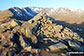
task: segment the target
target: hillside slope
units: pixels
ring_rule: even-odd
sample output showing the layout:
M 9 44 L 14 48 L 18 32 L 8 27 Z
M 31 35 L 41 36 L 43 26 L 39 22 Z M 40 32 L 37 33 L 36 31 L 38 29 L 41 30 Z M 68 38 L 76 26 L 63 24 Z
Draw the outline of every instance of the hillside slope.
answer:
M 83 30 L 78 28 L 75 32 L 72 28 L 74 27 L 68 28 L 68 26 L 61 25 L 61 22 L 56 21 L 55 19 L 49 16 L 45 13 L 42 12 L 38 13 L 28 7 L 21 9 L 17 7 L 13 7 L 13 8 L 8 9 L 4 11 L 0 12 L 0 18 L 1 16 L 0 21 L 1 19 L 0 28 L 0 56 L 32 56 L 30 55 L 35 56 L 64 56 L 62 55 L 66 56 L 68 55 L 67 52 L 84 52 L 84 38 L 83 38 L 81 33 L 80 35 L 78 32 L 84 32 L 82 31 Z M 78 31 L 77 33 L 76 31 Z

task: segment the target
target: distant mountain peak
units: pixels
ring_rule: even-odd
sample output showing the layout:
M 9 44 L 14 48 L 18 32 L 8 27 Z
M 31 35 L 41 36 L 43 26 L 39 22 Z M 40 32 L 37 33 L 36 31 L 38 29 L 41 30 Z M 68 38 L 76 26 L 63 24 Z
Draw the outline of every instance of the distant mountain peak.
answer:
M 30 20 L 28 19 L 33 18 L 37 13 L 38 15 L 38 13 L 34 11 L 28 7 L 27 7 L 23 9 L 21 9 L 17 7 L 12 7 L 14 8 L 10 8 L 9 11 L 11 11 L 13 13 L 13 17 L 14 17 L 20 20 L 20 19 L 23 20 Z

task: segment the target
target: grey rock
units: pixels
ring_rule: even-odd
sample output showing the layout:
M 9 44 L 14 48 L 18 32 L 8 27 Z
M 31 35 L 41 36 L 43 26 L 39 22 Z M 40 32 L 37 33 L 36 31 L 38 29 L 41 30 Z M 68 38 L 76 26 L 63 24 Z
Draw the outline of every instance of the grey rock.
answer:
M 48 47 L 50 50 L 51 51 L 55 52 L 66 49 L 69 47 L 64 44 L 60 42 L 60 43 L 55 44 Z
M 84 46 L 80 46 L 83 45 L 78 41 L 68 41 L 69 46 L 76 51 L 84 52 Z

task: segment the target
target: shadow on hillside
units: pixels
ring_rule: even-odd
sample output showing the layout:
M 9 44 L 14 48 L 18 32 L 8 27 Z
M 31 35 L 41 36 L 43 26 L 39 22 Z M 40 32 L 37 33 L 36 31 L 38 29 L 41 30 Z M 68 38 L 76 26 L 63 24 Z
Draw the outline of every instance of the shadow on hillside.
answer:
M 11 11 L 13 14 L 14 15 L 9 18 L 16 18 L 18 20 L 27 21 L 34 17 L 34 16 L 38 14 L 39 13 L 35 12 L 29 8 L 25 8 L 25 10 L 23 10 L 17 7 L 13 7 L 15 8 L 10 8 L 9 11 Z

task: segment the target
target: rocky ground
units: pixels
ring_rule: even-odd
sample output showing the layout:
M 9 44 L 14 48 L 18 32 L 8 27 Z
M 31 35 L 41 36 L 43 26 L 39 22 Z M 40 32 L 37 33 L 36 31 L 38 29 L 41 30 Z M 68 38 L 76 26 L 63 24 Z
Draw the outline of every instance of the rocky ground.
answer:
M 58 24 L 51 19 L 53 18 L 51 18 L 47 15 L 44 13 L 40 12 L 31 19 L 27 21 L 22 21 L 22 19 L 20 20 L 15 19 L 15 18 L 3 23 L 3 25 L 1 22 L 0 27 L 0 56 L 66 56 L 68 55 L 67 52 L 84 52 L 84 39 L 75 32 L 68 28 Z
M 79 35 L 84 37 L 84 25 L 83 27 L 84 23 L 84 9 L 82 8 L 76 9 L 72 9 L 64 7 L 56 8 L 47 8 L 33 7 L 29 7 L 32 9 L 38 12 L 43 11 L 41 12 L 46 12 L 47 14 L 48 15 L 53 18 L 55 19 L 56 23 L 57 23 L 64 26 L 69 28 L 74 31 L 78 33 Z

